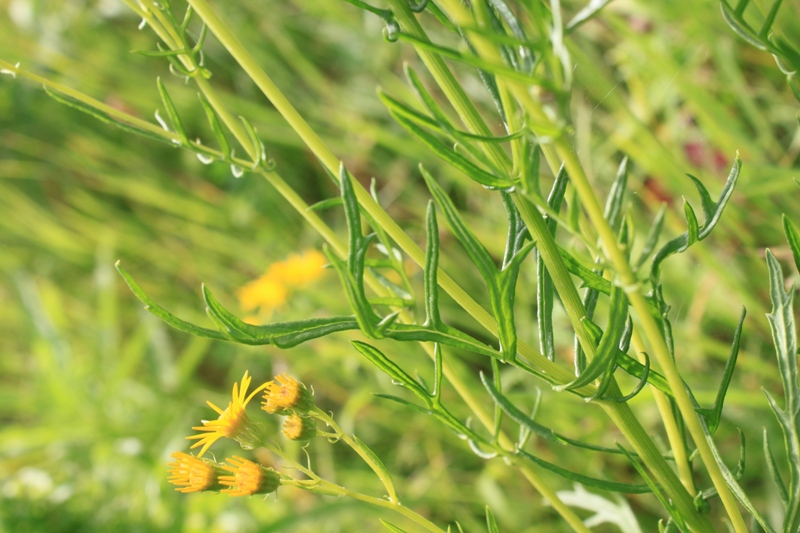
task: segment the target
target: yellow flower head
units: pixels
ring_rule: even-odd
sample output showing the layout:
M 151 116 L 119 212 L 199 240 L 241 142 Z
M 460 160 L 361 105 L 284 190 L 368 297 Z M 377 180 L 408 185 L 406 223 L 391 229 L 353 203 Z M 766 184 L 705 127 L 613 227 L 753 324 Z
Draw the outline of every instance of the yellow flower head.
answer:
M 236 456 L 225 460 L 228 465 L 223 465 L 223 469 L 230 472 L 234 475 L 224 475 L 219 478 L 220 485 L 230 487 L 220 491 L 233 496 L 241 496 L 257 494 L 267 494 L 275 491 L 280 484 L 280 475 L 271 468 L 266 468 L 258 464 L 243 458 Z
M 282 433 L 287 439 L 297 441 L 307 441 L 316 436 L 316 424 L 314 420 L 307 417 L 302 417 L 294 414 L 291 415 L 284 421 Z
M 218 420 L 204 421 L 202 426 L 191 428 L 202 433 L 190 436 L 186 440 L 199 440 L 190 447 L 191 449 L 202 446 L 198 457 L 202 456 L 212 444 L 221 438 L 226 437 L 234 439 L 245 449 L 251 449 L 265 440 L 264 431 L 259 425 L 251 421 L 246 413 L 246 407 L 255 395 L 269 384 L 264 384 L 257 388 L 248 396 L 247 391 L 252 379 L 246 371 L 241 383 L 233 383 L 232 400 L 226 409 L 222 410 L 211 402 L 206 403 L 219 414 Z
M 220 475 L 224 473 L 216 463 L 198 458 L 182 452 L 176 452 L 171 455 L 175 460 L 169 464 L 169 482 L 177 486 L 176 490 L 185 493 L 199 492 L 220 489 Z
M 275 377 L 278 383 L 273 381 L 265 384 L 265 391 L 263 396 L 262 409 L 271 414 L 306 413 L 314 407 L 313 397 L 306 387 L 287 374 L 283 374 Z
M 257 279 L 250 282 L 241 287 L 237 292 L 237 296 L 241 307 L 244 311 L 249 312 L 259 308 L 263 311 L 269 311 L 280 306 L 286 302 L 288 296 L 288 292 L 282 281 L 267 274 Z
M 288 285 L 295 286 L 301 286 L 315 281 L 322 276 L 324 272 L 323 267 L 327 262 L 326 258 L 323 254 L 316 250 L 307 250 L 302 255 L 298 254 L 293 254 L 285 260 L 273 264 L 270 268 L 267 275 Z

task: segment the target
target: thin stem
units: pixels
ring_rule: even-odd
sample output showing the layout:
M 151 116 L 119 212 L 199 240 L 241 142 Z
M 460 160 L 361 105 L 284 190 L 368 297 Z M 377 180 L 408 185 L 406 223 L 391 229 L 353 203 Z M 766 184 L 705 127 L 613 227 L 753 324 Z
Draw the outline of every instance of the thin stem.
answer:
M 373 471 L 380 480 L 387 492 L 391 502 L 399 502 L 392 480 L 386 477 L 384 469 L 377 465 L 369 453 L 357 442 L 348 436 L 334 420 L 332 417 L 317 407 L 312 413 L 317 418 L 321 420 L 334 430 L 336 437 L 342 440 L 356 452 Z
M 664 393 L 657 389 L 651 387 L 653 395 L 662 418 L 673 455 L 681 480 L 687 491 L 691 494 L 697 493 L 692 470 L 686 451 L 685 443 L 674 416 L 672 406 L 668 397 Z M 644 346 L 638 330 L 633 330 L 632 343 L 637 354 L 639 354 L 644 351 Z M 640 361 L 643 362 L 643 357 L 640 357 Z

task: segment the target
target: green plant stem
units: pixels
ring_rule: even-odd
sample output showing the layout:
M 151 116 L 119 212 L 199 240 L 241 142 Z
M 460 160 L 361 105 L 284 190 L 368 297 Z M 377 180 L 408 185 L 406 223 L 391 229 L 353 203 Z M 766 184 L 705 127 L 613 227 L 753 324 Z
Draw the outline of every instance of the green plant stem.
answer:
M 292 486 L 302 489 L 331 495 L 348 497 L 379 507 L 389 509 L 406 517 L 432 533 L 447 533 L 424 517 L 404 506 L 396 500 L 388 500 L 363 494 L 335 484 L 321 478 L 314 472 L 291 458 L 274 444 L 268 443 L 264 446 L 280 458 L 292 468 L 301 472 L 311 479 L 307 480 L 281 479 L 281 485 Z
M 699 530 L 710 530 L 711 526 L 708 518 L 700 515 L 694 508 L 692 499 L 658 451 L 650 438 L 626 404 L 604 401 L 599 403 L 620 428 L 648 466 L 664 486 L 683 516 Z M 613 247 L 612 261 L 620 273 L 628 272 L 632 281 L 622 281 L 642 322 L 647 319 L 655 325 L 644 298 L 638 293 L 638 287 L 626 259 L 617 246 L 615 236 L 604 217 L 596 197 L 571 148 L 563 138 L 555 140 L 555 154 L 549 146 L 544 155 L 552 166 L 554 155 L 565 161 L 565 165 L 582 202 L 587 209 L 590 219 L 598 230 L 607 254 Z M 579 296 L 565 268 L 556 266 L 560 259 L 559 255 L 547 257 L 543 251 L 542 256 L 581 341 L 589 355 L 594 353 L 592 343 L 584 341 L 586 334 L 579 318 L 585 315 Z M 533 101 L 526 87 L 516 83 L 508 82 L 515 97 L 533 120 L 535 132 L 536 125 L 552 125 L 549 118 L 541 107 Z M 444 0 L 445 10 L 457 25 L 468 26 L 472 24 L 472 15 L 456 0 Z M 526 209 L 527 213 L 521 211 L 523 219 L 540 247 L 548 240 L 552 240 L 548 232 L 541 232 L 537 220 L 541 215 L 532 216 L 531 209 Z M 491 44 L 476 38 L 474 44 L 482 58 L 500 62 L 499 54 Z M 704 457 L 709 472 L 716 471 L 718 478 L 713 478 L 721 497 L 723 491 L 733 498 L 725 483 L 718 466 L 711 455 L 710 460 Z M 470 109 L 474 109 L 462 91 L 453 102 L 460 114 L 464 108 L 464 116 L 471 117 Z M 405 12 L 402 0 L 392 0 L 401 23 L 414 24 L 417 20 Z M 670 385 L 689 401 L 688 396 L 669 356 L 668 362 L 674 372 Z M 728 500 L 723 499 L 733 524 L 743 523 L 734 500 L 732 509 Z M 690 403 L 689 410 L 699 429 L 699 421 Z M 649 338 L 653 333 L 652 328 L 645 324 L 645 331 Z M 479 116 L 475 126 L 486 128 Z M 694 440 L 704 439 L 702 432 Z M 658 336 L 662 345 L 666 348 L 662 337 Z M 711 450 L 703 440 L 709 455 Z M 679 401 L 682 413 L 684 409 Z
M 687 456 L 685 443 L 674 416 L 672 406 L 670 401 L 666 394 L 657 389 L 651 387 L 652 392 L 658 409 L 661 415 L 679 475 L 684 486 L 690 494 L 697 494 L 697 489 L 695 483 L 691 465 Z M 637 354 L 641 354 L 644 350 L 644 345 L 638 330 L 633 330 L 632 343 Z M 644 362 L 642 357 L 640 357 L 640 362 Z
M 392 480 L 386 478 L 383 468 L 378 466 L 367 451 L 357 442 L 348 436 L 334 420 L 332 417 L 317 407 L 313 412 L 314 416 L 328 425 L 336 433 L 336 437 L 342 440 L 356 452 L 373 471 L 380 480 L 387 492 L 390 502 L 399 502 Z

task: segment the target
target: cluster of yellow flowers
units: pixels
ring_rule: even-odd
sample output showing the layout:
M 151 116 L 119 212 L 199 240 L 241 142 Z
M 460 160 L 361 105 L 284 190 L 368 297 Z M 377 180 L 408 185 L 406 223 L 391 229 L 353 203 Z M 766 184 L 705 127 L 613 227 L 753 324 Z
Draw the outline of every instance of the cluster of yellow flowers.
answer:
M 219 462 L 203 457 L 210 447 L 220 438 L 229 438 L 237 441 L 243 449 L 251 449 L 266 444 L 267 434 L 263 425 L 254 421 L 247 415 L 246 406 L 258 393 L 263 391 L 262 409 L 268 413 L 286 416 L 282 432 L 289 440 L 306 441 L 317 435 L 315 420 L 308 415 L 315 407 L 312 395 L 305 386 L 287 374 L 280 375 L 256 388 L 248 395 L 252 379 L 246 371 L 241 382 L 233 384 L 232 399 L 224 411 L 211 402 L 206 402 L 219 415 L 216 420 L 202 421 L 203 425 L 191 428 L 201 433 L 187 437 L 188 440 L 197 440 L 189 449 L 202 447 L 196 457 L 179 451 L 172 454 L 174 461 L 169 464 L 169 482 L 177 486 L 177 490 L 184 493 L 208 491 L 216 491 L 235 496 L 272 493 L 280 486 L 281 476 L 276 471 L 238 456 Z
M 308 250 L 300 254 L 293 254 L 283 261 L 277 262 L 271 265 L 265 274 L 241 287 L 237 292 L 238 297 L 242 310 L 252 314 L 244 319 L 247 323 L 261 322 L 269 318 L 273 310 L 284 304 L 287 300 L 291 291 L 295 288 L 304 286 L 315 281 L 321 277 L 324 272 L 323 267 L 327 262 L 325 256 L 317 250 Z

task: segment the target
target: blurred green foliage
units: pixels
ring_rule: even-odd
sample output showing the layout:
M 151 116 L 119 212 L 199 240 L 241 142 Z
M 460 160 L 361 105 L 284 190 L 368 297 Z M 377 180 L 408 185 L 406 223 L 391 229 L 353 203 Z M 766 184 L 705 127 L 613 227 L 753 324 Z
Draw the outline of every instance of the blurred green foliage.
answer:
M 320 498 L 288 489 L 267 501 L 175 493 L 165 480 L 169 453 L 187 447 L 183 437 L 209 412 L 204 400 L 223 404 L 232 384 L 248 368 L 258 381 L 287 370 L 314 388 L 319 403 L 374 449 L 395 475 L 405 504 L 443 523 L 458 519 L 467 531 L 483 531 L 483 504 L 491 506 L 503 531 L 563 531 L 567 527 L 514 472 L 476 457 L 465 444 L 428 419 L 372 397 L 371 392 L 392 392 L 392 384 L 355 353 L 341 334 L 284 352 L 270 347 L 251 348 L 199 339 L 172 331 L 144 311 L 112 268 L 118 258 L 158 302 L 184 318 L 203 323 L 199 284 L 204 281 L 233 310 L 235 290 L 295 250 L 320 246 L 320 240 L 262 179 L 249 175 L 236 180 L 225 165 L 205 166 L 185 152 L 128 135 L 53 101 L 39 88 L 0 76 L 0 501 L 0 529 L 7 531 L 381 531 L 376 510 L 350 502 Z M 718 233 L 679 258 L 664 275 L 673 302 L 676 344 L 693 348 L 678 354 L 678 362 L 701 402 L 711 404 L 719 376 L 742 304 L 748 307 L 742 350 L 720 430 L 723 454 L 735 463 L 737 425 L 756 443 L 764 423 L 778 436 L 760 389 L 779 386 L 765 314 L 769 309 L 763 249 L 769 245 L 780 259 L 789 255 L 780 231 L 781 211 L 800 225 L 798 177 L 800 146 L 796 102 L 771 57 L 748 46 L 729 31 L 715 2 L 687 6 L 680 2 L 613 1 L 599 17 L 581 28 L 571 42 L 577 83 L 572 103 L 576 145 L 585 168 L 600 190 L 606 190 L 615 174 L 614 155 L 623 150 L 632 157 L 631 187 L 640 220 L 651 220 L 661 200 L 670 203 L 666 235 L 683 232 L 679 194 L 688 189 L 688 171 L 719 191 L 736 149 L 744 160 L 743 176 Z M 382 205 L 421 242 L 427 194 L 415 164 L 452 173 L 390 120 L 374 91 L 377 84 L 398 95 L 410 94 L 402 78 L 402 62 L 415 60 L 409 46 L 383 42 L 380 21 L 338 1 L 240 2 L 218 4 L 256 58 L 358 177 L 376 176 Z M 159 105 L 156 76 L 166 79 L 189 132 L 210 138 L 194 93 L 168 74 L 167 62 L 129 52 L 155 48 L 155 40 L 122 5 L 112 1 L 0 0 L 0 56 L 147 119 Z M 337 194 L 336 189 L 298 139 L 211 37 L 205 55 L 214 84 L 234 110 L 253 121 L 285 178 L 310 204 Z M 575 399 L 544 390 L 539 418 L 543 423 L 584 440 L 610 445 L 619 437 Z M 458 185 L 452 193 L 474 231 L 497 258 L 504 243 L 491 240 L 505 231 L 502 205 L 487 194 L 464 194 Z M 274 320 L 348 313 L 335 276 L 328 274 L 309 290 L 297 291 Z M 308 450 L 319 472 L 331 480 L 378 490 L 370 474 L 353 455 L 320 441 Z M 488 307 L 478 272 L 461 269 L 466 255 L 443 233 L 442 266 Z M 751 453 L 743 482 L 763 509 L 776 504 L 759 454 Z M 603 457 L 565 449 L 557 454 L 560 464 L 600 475 L 614 466 Z M 650 496 L 629 499 L 646 532 L 654 529 L 659 507 Z M 429 379 L 431 366 L 421 350 L 398 345 L 393 355 Z M 443 311 L 452 323 L 483 339 L 470 319 L 443 296 Z M 533 323 L 535 294 L 524 290 L 517 295 L 518 324 Z M 567 318 L 556 308 L 557 350 L 568 353 L 573 343 Z M 800 36 L 800 6 L 786 3 L 783 33 Z M 658 416 L 644 393 L 632 403 L 654 422 Z M 338 209 L 323 214 L 343 235 L 345 222 Z M 469 94 L 490 107 L 489 98 L 476 83 Z M 521 285 L 536 283 L 532 266 L 521 273 Z M 516 400 L 532 402 L 532 391 L 517 390 Z M 481 369 L 488 362 L 468 356 L 465 363 Z M 578 12 L 579 2 L 563 2 L 566 13 Z M 535 327 L 518 328 L 532 343 Z M 552 483 L 568 491 L 572 487 L 552 476 Z M 555 459 L 543 445 L 542 458 Z

